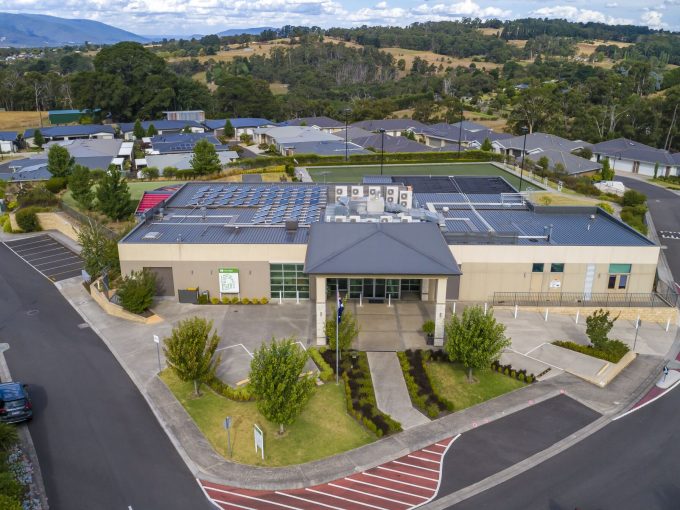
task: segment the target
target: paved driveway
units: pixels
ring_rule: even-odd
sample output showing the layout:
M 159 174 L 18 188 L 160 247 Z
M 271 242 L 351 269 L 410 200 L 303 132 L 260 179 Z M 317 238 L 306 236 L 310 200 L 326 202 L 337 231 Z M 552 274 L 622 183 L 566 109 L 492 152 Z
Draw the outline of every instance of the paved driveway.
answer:
M 6 246 L 25 261 L 32 267 L 46 277 L 54 282 L 63 280 L 80 275 L 83 268 L 83 260 L 75 253 L 47 234 L 4 242 Z

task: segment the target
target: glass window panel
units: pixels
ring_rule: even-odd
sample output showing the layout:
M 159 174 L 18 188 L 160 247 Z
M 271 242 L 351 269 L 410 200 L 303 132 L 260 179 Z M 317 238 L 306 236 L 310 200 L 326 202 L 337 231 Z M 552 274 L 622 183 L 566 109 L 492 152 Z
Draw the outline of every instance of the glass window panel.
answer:
M 609 267 L 609 273 L 612 274 L 627 274 L 631 272 L 631 264 L 610 264 Z
M 533 263 L 532 268 L 532 272 L 537 273 L 542 273 L 544 270 L 544 264 L 542 263 Z
M 292 271 L 294 272 L 296 269 L 297 264 L 283 264 L 283 270 L 287 272 Z
M 610 275 L 608 281 L 608 289 L 615 289 L 616 285 L 616 276 L 614 275 Z
M 563 273 L 564 271 L 564 263 L 552 263 L 551 266 L 550 271 L 553 273 Z
M 293 298 L 293 299 L 297 297 L 296 295 L 296 291 L 286 289 L 283 293 L 283 297 L 286 298 Z
M 620 275 L 619 276 L 619 281 L 618 288 L 620 289 L 624 289 L 627 287 L 628 275 L 626 274 L 622 274 Z
M 304 291 L 300 291 L 300 298 L 303 299 L 309 299 L 309 293 L 308 291 L 302 292 Z

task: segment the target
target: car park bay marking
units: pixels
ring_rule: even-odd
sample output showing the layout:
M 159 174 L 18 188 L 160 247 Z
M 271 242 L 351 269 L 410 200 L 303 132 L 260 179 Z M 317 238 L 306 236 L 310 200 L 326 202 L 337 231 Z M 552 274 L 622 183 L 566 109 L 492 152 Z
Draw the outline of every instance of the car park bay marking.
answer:
M 221 485 L 198 479 L 197 480 L 207 498 L 217 507 L 223 510 L 302 510 L 312 508 L 335 510 L 411 510 L 430 502 L 437 496 L 441 483 L 443 460 L 449 449 L 460 436 L 452 437 L 360 473 L 355 474 L 326 483 L 301 489 L 259 491 Z

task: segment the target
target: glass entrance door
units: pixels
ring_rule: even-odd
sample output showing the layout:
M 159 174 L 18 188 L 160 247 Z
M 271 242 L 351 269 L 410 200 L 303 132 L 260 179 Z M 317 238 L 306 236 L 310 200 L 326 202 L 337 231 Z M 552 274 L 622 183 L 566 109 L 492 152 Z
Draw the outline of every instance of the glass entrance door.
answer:
M 393 299 L 399 299 L 401 295 L 400 288 L 400 283 L 404 280 L 394 279 L 380 279 L 366 278 L 362 279 L 330 278 L 327 281 L 327 295 L 329 298 L 336 295 L 336 288 L 341 296 L 348 297 L 352 299 L 359 299 L 360 296 L 366 299 L 386 299 L 389 295 Z

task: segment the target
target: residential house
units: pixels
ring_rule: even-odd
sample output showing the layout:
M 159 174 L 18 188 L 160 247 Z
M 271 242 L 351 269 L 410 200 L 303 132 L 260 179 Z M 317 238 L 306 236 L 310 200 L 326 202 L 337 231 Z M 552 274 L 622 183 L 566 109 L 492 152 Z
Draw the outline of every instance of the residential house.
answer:
M 4 181 L 21 182 L 39 181 L 48 180 L 52 175 L 47 169 L 47 159 L 22 158 L 4 163 L 0 163 L 0 180 Z
M 344 123 L 325 116 L 321 116 L 317 117 L 308 117 L 293 119 L 281 123 L 278 125 L 282 127 L 291 126 L 303 126 L 312 127 L 327 133 L 334 133 L 342 129 L 344 129 L 345 125 Z
M 395 136 L 376 134 L 373 133 L 368 136 L 353 138 L 352 142 L 362 147 L 371 149 L 377 152 L 383 151 L 387 153 L 403 153 L 430 152 L 436 150 L 428 146 L 418 142 L 402 136 Z
M 542 157 L 546 157 L 549 162 L 549 169 L 555 172 L 558 167 L 565 173 L 569 175 L 575 175 L 599 172 L 602 166 L 600 163 L 586 159 L 582 157 L 564 151 L 553 149 L 548 149 L 544 150 L 540 149 L 532 152 L 528 154 L 527 159 L 537 163 Z
M 573 141 L 562 138 L 558 136 L 539 132 L 491 141 L 494 152 L 500 153 L 515 158 L 521 158 L 524 150 L 529 155 L 534 153 L 551 149 L 569 153 L 592 145 L 583 141 Z
M 294 147 L 301 143 L 310 142 L 333 141 L 342 141 L 344 144 L 344 138 L 334 135 L 315 127 L 307 126 L 281 126 L 283 127 L 263 128 L 257 128 L 253 130 L 254 142 L 260 144 L 274 145 L 277 151 L 282 154 L 297 152 Z
M 184 131 L 186 127 L 193 133 L 201 133 L 205 132 L 205 126 L 199 122 L 192 120 L 154 120 L 150 121 L 142 121 L 141 125 L 144 130 L 147 131 L 152 123 L 158 135 L 177 133 Z M 125 140 L 134 140 L 134 123 L 121 123 L 119 126 L 121 134 Z
M 512 135 L 505 133 L 498 133 L 490 129 L 475 123 L 464 121 L 461 129 L 461 123 L 450 124 L 446 123 L 440 123 L 427 126 L 418 133 L 418 138 L 422 139 L 427 146 L 438 148 L 443 148 L 447 147 L 451 150 L 457 150 L 459 140 L 462 147 L 470 149 L 480 149 L 486 139 L 492 142 L 505 139 L 512 138 Z
M 177 121 L 194 121 L 201 122 L 205 121 L 205 112 L 201 110 L 193 110 L 191 111 L 168 111 L 162 112 L 166 115 L 166 120 Z
M 265 127 L 275 127 L 277 124 L 267 119 L 259 118 L 232 118 L 230 120 L 231 124 L 235 131 L 234 138 L 238 139 L 243 134 L 253 136 L 253 129 Z M 218 119 L 214 120 L 205 120 L 203 123 L 207 130 L 213 132 L 215 136 L 220 137 L 224 136 L 224 129 L 227 119 Z
M 0 154 L 5 153 L 13 153 L 17 151 L 18 145 L 18 133 L 11 131 L 0 131 Z
M 136 166 L 138 170 L 147 167 L 152 167 L 157 168 L 162 176 L 164 168 L 172 167 L 181 170 L 187 170 L 192 168 L 191 163 L 193 156 L 193 152 L 184 152 L 180 153 L 149 154 L 142 158 L 135 160 Z M 239 154 L 234 151 L 219 151 L 217 155 L 222 166 L 225 166 L 239 158 Z
M 285 146 L 283 154 L 290 156 L 297 154 L 314 154 L 322 156 L 343 156 L 346 154 L 349 156 L 359 154 L 372 154 L 372 152 L 353 142 L 349 141 L 345 143 L 344 139 L 338 139 L 336 140 L 331 140 L 299 142 Z
M 149 138 L 150 149 L 146 149 L 148 154 L 190 153 L 192 152 L 196 144 L 201 140 L 206 140 L 213 144 L 218 152 L 229 151 L 228 145 L 222 145 L 220 141 L 211 133 L 172 133 L 164 135 L 157 135 Z
M 61 126 L 56 126 L 41 128 L 34 128 L 26 130 L 24 134 L 24 139 L 29 146 L 35 146 L 34 139 L 34 132 L 39 129 L 46 142 L 63 140 L 86 139 L 113 139 L 115 136 L 115 129 L 110 125 L 88 124 L 83 125 Z
M 594 161 L 602 162 L 607 157 L 610 161 L 610 166 L 617 172 L 625 172 L 653 176 L 655 167 L 658 163 L 657 176 L 675 176 L 680 175 L 680 162 L 677 156 L 665 150 L 659 149 L 624 138 L 619 138 L 594 144 L 591 148 Z
M 353 123 L 352 126 L 376 133 L 381 130 L 385 130 L 385 134 L 396 137 L 407 131 L 414 132 L 420 132 L 428 126 L 420 122 L 409 119 L 385 119 L 383 120 L 367 120 Z

